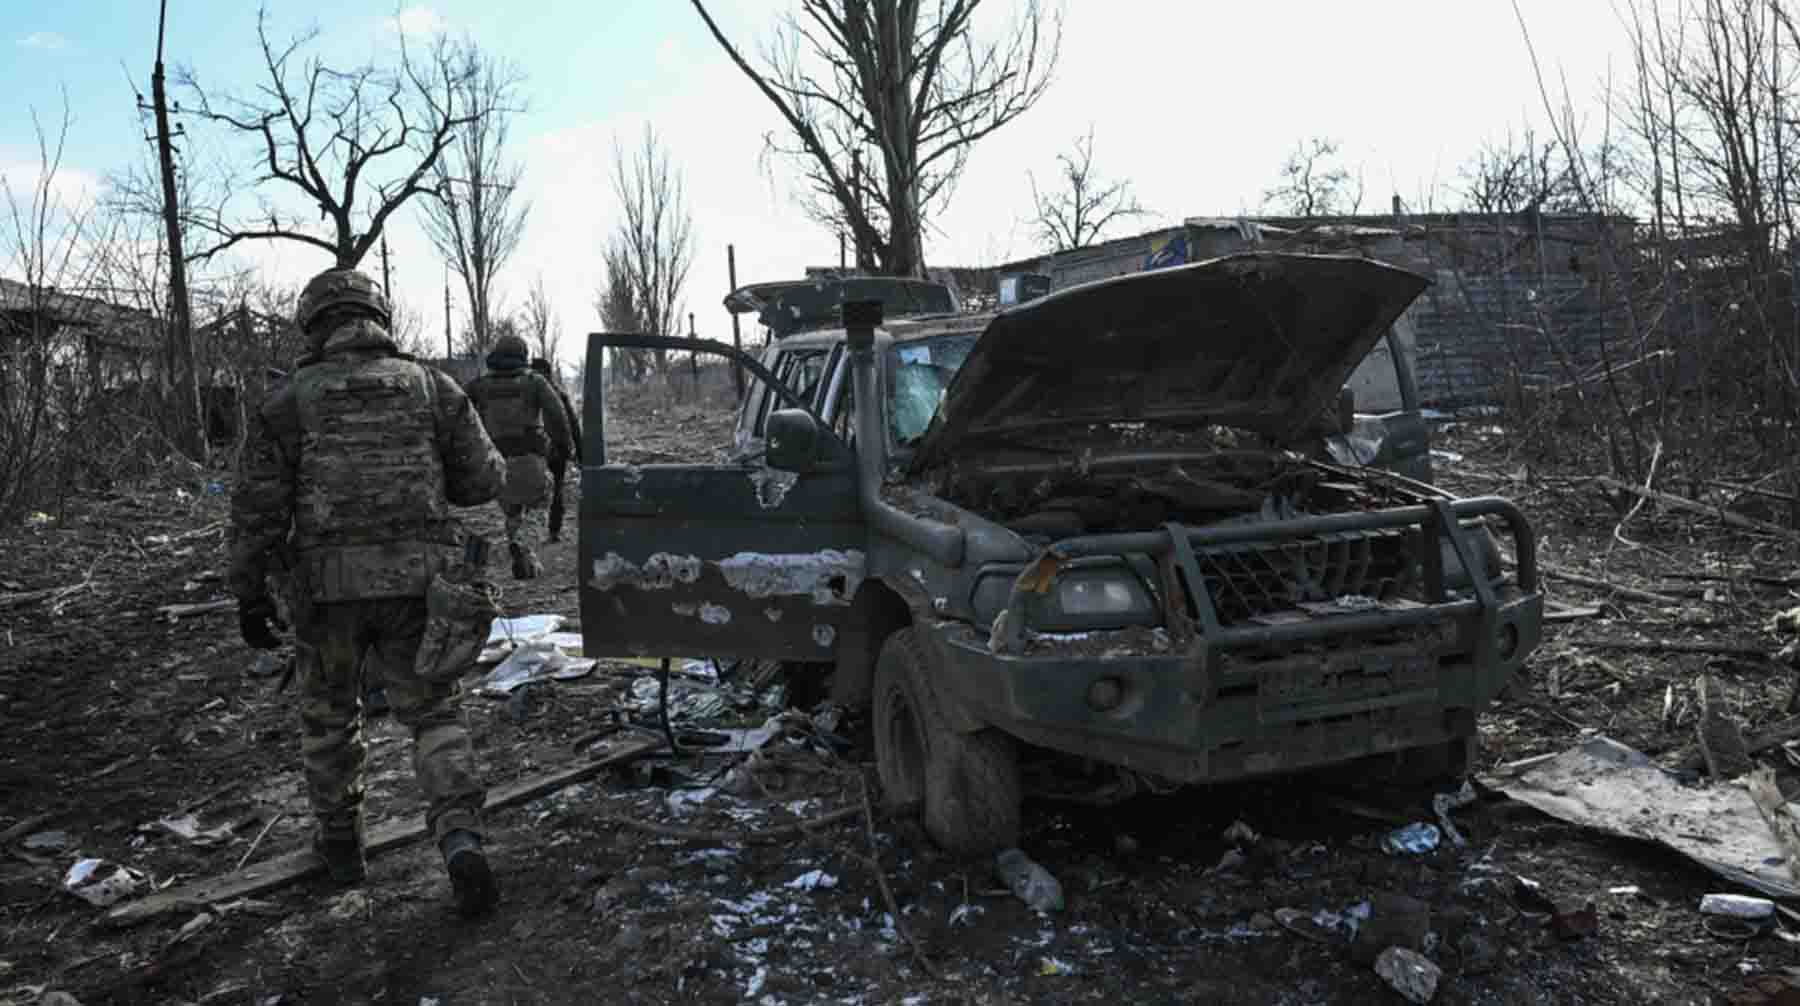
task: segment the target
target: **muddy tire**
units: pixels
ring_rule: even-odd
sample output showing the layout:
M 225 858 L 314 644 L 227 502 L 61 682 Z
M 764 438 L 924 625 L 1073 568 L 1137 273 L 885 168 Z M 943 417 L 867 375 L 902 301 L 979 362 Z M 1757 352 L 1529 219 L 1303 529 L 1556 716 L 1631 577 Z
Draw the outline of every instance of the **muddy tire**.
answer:
M 873 715 L 877 768 L 886 803 L 891 807 L 918 806 L 926 832 L 942 849 L 959 856 L 977 856 L 1017 845 L 1022 807 L 1022 791 L 1015 743 L 1010 737 L 989 727 L 968 735 L 954 730 L 932 685 L 931 661 L 912 628 L 899 630 L 888 638 L 877 661 Z

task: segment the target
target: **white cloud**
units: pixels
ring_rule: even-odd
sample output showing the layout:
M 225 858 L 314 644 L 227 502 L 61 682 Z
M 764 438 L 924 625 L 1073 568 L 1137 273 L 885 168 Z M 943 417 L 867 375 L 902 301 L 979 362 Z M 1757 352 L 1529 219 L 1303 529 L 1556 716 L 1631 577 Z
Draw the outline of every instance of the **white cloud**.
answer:
M 35 48 L 51 50 L 64 48 L 68 41 L 56 32 L 38 31 L 17 39 L 16 45 L 28 48 Z
M 435 35 L 448 29 L 448 23 L 444 17 L 431 7 L 425 4 L 412 4 L 401 9 L 396 16 L 385 18 L 383 22 L 388 30 L 407 35 Z

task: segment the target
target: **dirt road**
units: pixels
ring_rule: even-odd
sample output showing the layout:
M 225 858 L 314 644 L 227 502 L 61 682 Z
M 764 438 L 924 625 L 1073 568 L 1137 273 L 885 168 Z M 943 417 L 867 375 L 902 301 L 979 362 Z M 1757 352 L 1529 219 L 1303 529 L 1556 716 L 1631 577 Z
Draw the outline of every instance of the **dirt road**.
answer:
M 1030 807 L 1024 849 L 1061 881 L 1067 909 L 1039 916 L 999 887 L 989 865 L 943 858 L 910 822 L 860 813 L 867 746 L 835 758 L 791 748 L 745 797 L 722 791 L 730 758 L 651 759 L 493 817 L 491 842 L 505 897 L 498 916 L 471 925 L 455 918 L 435 852 L 421 845 L 375 859 L 367 886 L 346 895 L 312 883 L 231 904 L 191 907 L 124 931 L 97 926 L 101 911 L 60 891 L 61 876 L 78 857 L 99 857 L 137 869 L 152 888 L 227 871 L 257 842 L 256 861 L 300 845 L 307 825 L 293 695 L 256 676 L 229 609 L 170 618 L 159 606 L 220 600 L 224 516 L 229 478 L 188 470 L 126 495 L 86 501 L 9 539 L 0 593 L 67 587 L 67 593 L 0 612 L 0 827 L 40 818 L 10 837 L 0 876 L 0 1003 L 33 1003 L 57 989 L 84 1003 L 589 1003 L 1361 1003 L 1402 1001 L 1329 923 L 1368 914 L 1380 923 L 1405 913 L 1401 894 L 1429 907 L 1427 950 L 1445 972 L 1436 1003 L 1737 1003 L 1748 981 L 1800 963 L 1800 951 L 1775 935 L 1725 940 L 1708 932 L 1694 906 L 1722 883 L 1671 853 L 1595 836 L 1496 798 L 1458 814 L 1471 845 L 1407 857 L 1382 853 L 1378 839 L 1392 827 L 1316 781 L 1301 780 L 1152 798 L 1104 811 Z M 1484 722 L 1486 764 L 1559 749 L 1598 729 L 1670 763 L 1692 751 L 1692 718 L 1665 728 L 1664 699 L 1711 662 L 1735 710 L 1754 725 L 1779 718 L 1792 678 L 1766 663 L 1693 654 L 1615 653 L 1598 669 L 1580 639 L 1625 635 L 1758 641 L 1761 618 L 1789 600 L 1784 589 L 1730 581 L 1678 612 L 1621 604 L 1606 621 L 1558 628 L 1515 693 Z M 1445 480 L 1526 497 L 1553 559 L 1643 586 L 1666 586 L 1664 572 L 1741 558 L 1735 538 L 1692 534 L 1689 517 L 1634 528 L 1657 552 L 1617 550 L 1600 566 L 1616 516 L 1582 494 L 1494 484 L 1476 440 Z M 477 751 L 494 785 L 570 761 L 642 670 L 619 664 L 580 680 L 533 687 L 527 701 L 468 699 Z M 378 818 L 417 811 L 405 735 L 388 719 L 373 727 L 370 804 Z M 508 612 L 575 614 L 573 535 L 545 551 L 546 578 L 507 589 Z M 1562 932 L 1540 905 L 1519 900 L 1517 875 L 1535 880 L 1560 908 L 1593 907 L 1598 932 Z M 682 437 L 718 436 L 714 421 L 661 415 L 654 428 Z M 768 714 L 749 709 L 714 724 L 758 726 Z M 1422 818 L 1423 806 L 1396 805 L 1397 822 Z M 832 825 L 793 830 L 840 810 Z

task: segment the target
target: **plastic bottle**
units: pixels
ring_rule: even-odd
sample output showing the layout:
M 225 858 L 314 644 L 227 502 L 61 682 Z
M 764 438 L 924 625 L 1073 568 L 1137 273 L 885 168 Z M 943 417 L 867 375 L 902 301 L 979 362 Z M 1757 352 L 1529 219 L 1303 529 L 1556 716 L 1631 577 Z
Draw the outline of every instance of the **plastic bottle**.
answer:
M 995 862 L 996 874 L 1019 899 L 1033 909 L 1040 912 L 1061 911 L 1064 906 L 1064 896 L 1059 881 L 1044 868 L 1033 861 L 1020 849 L 1012 848 L 997 854 Z
M 1768 899 L 1732 894 L 1708 894 L 1702 897 L 1699 908 L 1700 912 L 1707 915 L 1724 916 L 1754 921 L 1770 918 L 1775 912 L 1775 904 Z

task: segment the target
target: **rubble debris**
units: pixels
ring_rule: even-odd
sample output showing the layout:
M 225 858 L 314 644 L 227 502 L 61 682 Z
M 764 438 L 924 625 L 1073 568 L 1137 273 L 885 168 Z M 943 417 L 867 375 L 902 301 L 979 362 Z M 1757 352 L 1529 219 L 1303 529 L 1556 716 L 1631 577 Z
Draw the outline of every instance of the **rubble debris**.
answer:
M 1241 820 L 1237 820 L 1224 831 L 1221 837 L 1224 841 L 1240 846 L 1255 844 L 1259 838 L 1258 833 L 1250 826 Z
M 1736 778 L 1749 772 L 1754 766 L 1746 750 L 1745 741 L 1739 728 L 1731 717 L 1722 687 L 1715 675 L 1701 674 L 1696 681 L 1695 687 L 1700 715 L 1696 725 L 1697 739 L 1709 773 L 1714 780 L 1722 781 Z
M 370 915 L 371 905 L 367 894 L 361 890 L 350 890 L 337 897 L 332 903 L 328 911 L 330 918 L 340 921 L 346 921 Z
M 1397 947 L 1418 951 L 1424 950 L 1431 931 L 1431 908 L 1427 903 L 1404 895 L 1382 892 L 1371 896 L 1366 916 L 1358 920 L 1351 937 L 1351 957 L 1361 964 L 1373 964 L 1386 949 Z
M 133 926 L 171 911 L 234 901 L 285 887 L 324 870 L 323 861 L 308 847 L 242 869 L 176 886 L 113 908 L 103 919 L 108 926 Z M 599 775 L 612 767 L 629 762 L 661 746 L 660 739 L 635 736 L 619 742 L 617 746 L 583 762 L 489 789 L 483 812 L 490 812 L 524 803 Z M 370 857 L 419 842 L 430 834 L 421 817 L 386 821 L 369 829 L 366 851 Z
M 64 850 L 70 846 L 70 837 L 64 830 L 35 833 L 27 836 L 21 844 L 25 850 L 36 852 L 50 851 L 51 852 Z
M 142 830 L 157 828 L 184 840 L 202 846 L 216 844 L 229 840 L 236 828 L 234 823 L 229 822 L 209 828 L 202 828 L 197 814 L 190 812 L 174 817 L 159 818 L 153 825 L 145 825 Z
M 1382 838 L 1381 848 L 1390 855 L 1417 855 L 1431 852 L 1437 848 L 1441 839 L 1441 834 L 1437 826 L 1426 822 L 1416 822 L 1391 831 Z
M 272 677 L 285 671 L 294 660 L 293 654 L 276 651 L 261 651 L 247 672 L 251 677 L 262 678 Z
M 146 876 L 139 871 L 98 858 L 85 858 L 77 861 L 68 870 L 63 879 L 64 891 L 97 907 L 108 907 L 128 897 L 148 880 Z
M 1547 579 L 1558 580 L 1604 592 L 1613 597 L 1671 608 L 1682 607 L 1682 599 L 1629 587 L 1602 579 L 1560 568 L 1548 563 L 1538 562 L 1538 572 Z
M 1510 773 L 1483 778 L 1483 784 L 1557 819 L 1617 836 L 1654 842 L 1673 850 L 1726 879 L 1774 898 L 1800 898 L 1800 885 L 1787 874 L 1787 853 L 1765 825 L 1750 794 L 1736 786 L 1689 787 L 1639 752 L 1600 734 L 1556 756 L 1531 761 Z
M 836 888 L 838 882 L 838 878 L 820 869 L 814 869 L 800 875 L 786 884 L 787 888 L 807 891 Z
M 1011 848 L 998 853 L 995 859 L 996 875 L 1018 899 L 1037 912 L 1055 912 L 1064 909 L 1064 897 L 1060 882 L 1044 868 L 1033 861 L 1021 849 Z
M 1515 901 L 1523 910 L 1540 914 L 1556 912 L 1556 905 L 1544 891 L 1538 881 L 1522 875 L 1514 875 L 1513 880 L 1513 892 Z
M 1775 536 L 1790 542 L 1800 542 L 1800 531 L 1747 517 L 1727 510 L 1723 507 L 1700 502 L 1665 492 L 1637 486 L 1605 476 L 1593 476 L 1593 483 L 1614 491 L 1632 494 L 1673 508 L 1716 518 L 1729 526 Z
M 1599 927 L 1598 913 L 1593 903 L 1589 902 L 1577 908 L 1556 911 L 1552 914 L 1550 922 L 1553 934 L 1559 939 L 1566 941 L 1576 941 L 1591 938 L 1598 935 Z
M 502 662 L 486 675 L 476 689 L 477 693 L 488 697 L 505 698 L 524 685 L 543 680 L 572 680 L 590 674 L 598 663 L 597 659 L 572 657 L 553 641 L 541 637 L 518 644 Z
M 1472 805 L 1477 800 L 1477 795 L 1471 783 L 1465 780 L 1459 789 L 1451 792 L 1437 794 L 1433 797 L 1432 806 L 1439 825 L 1445 835 L 1449 837 L 1453 845 L 1459 848 L 1466 847 L 1466 840 L 1455 826 L 1450 816 L 1450 811 Z
M 1777 785 L 1773 770 L 1765 766 L 1754 770 L 1745 781 L 1745 787 L 1770 832 L 1785 852 L 1790 877 L 1800 883 L 1800 822 L 1793 809 L 1786 801 Z
M 1345 927 L 1343 917 L 1324 909 L 1312 914 L 1290 907 L 1277 908 L 1273 914 L 1276 923 L 1293 934 L 1314 942 L 1325 943 L 1338 942 L 1354 929 Z
M 1435 996 L 1443 972 L 1436 964 L 1418 952 L 1401 947 L 1391 947 L 1381 952 L 1374 964 L 1374 969 L 1393 989 L 1410 1002 L 1417 1004 L 1429 1003 Z
M 1773 901 L 1763 898 L 1725 893 L 1716 893 L 1703 896 L 1699 904 L 1699 910 L 1702 914 L 1756 921 L 1770 920 L 1774 917 L 1776 907 Z
M 1800 717 L 1785 721 L 1746 739 L 1745 750 L 1747 754 L 1753 755 L 1800 738 Z M 1698 770 L 1705 767 L 1704 755 L 1697 752 L 1682 763 L 1681 767 L 1690 770 Z M 1666 702 L 1673 704 L 1673 685 L 1669 685 Z

